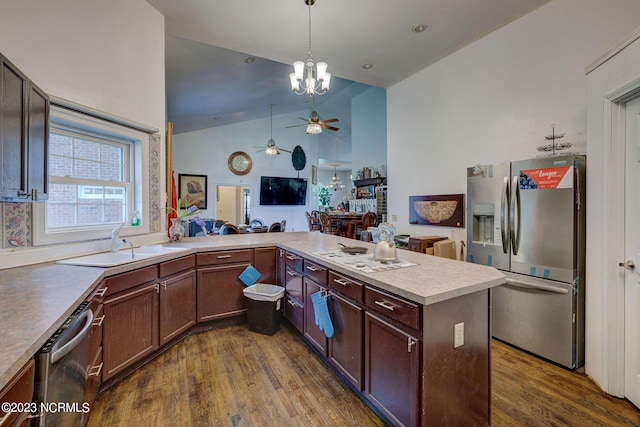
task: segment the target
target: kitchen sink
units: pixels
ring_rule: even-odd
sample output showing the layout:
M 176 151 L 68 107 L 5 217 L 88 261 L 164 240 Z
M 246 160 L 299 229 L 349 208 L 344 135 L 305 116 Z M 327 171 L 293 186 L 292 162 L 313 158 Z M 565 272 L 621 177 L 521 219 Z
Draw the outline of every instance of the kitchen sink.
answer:
M 57 261 L 58 264 L 63 264 L 83 266 L 106 267 L 112 267 L 137 261 L 186 250 L 186 248 L 171 247 L 167 247 L 160 245 L 151 245 L 149 246 L 142 246 L 134 249 L 132 254 L 131 249 L 126 249 L 116 252 L 107 252 L 66 259 Z

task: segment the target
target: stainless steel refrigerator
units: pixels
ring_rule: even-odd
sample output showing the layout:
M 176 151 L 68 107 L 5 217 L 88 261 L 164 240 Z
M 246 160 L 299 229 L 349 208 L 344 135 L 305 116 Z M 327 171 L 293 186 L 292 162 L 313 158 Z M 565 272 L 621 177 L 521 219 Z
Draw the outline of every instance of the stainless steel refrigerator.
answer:
M 585 180 L 586 158 L 579 155 L 567 155 L 477 166 L 467 168 L 467 261 L 492 266 L 503 271 L 507 277 L 506 284 L 491 290 L 492 328 L 494 337 L 571 369 L 584 365 L 584 354 L 585 198 Z

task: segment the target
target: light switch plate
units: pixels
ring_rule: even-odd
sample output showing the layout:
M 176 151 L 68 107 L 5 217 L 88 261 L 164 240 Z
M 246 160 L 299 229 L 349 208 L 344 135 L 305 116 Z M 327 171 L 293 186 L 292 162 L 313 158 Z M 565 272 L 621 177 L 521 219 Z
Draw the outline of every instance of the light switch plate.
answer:
M 454 325 L 454 348 L 458 348 L 464 345 L 464 323 L 459 323 Z

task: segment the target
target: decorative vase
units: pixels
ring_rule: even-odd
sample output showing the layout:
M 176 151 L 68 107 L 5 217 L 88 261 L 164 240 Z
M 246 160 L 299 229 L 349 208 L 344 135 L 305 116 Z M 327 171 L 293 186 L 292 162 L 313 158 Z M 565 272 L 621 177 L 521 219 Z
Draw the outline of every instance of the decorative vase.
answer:
M 185 229 L 180 218 L 171 218 L 172 225 L 170 226 L 169 231 L 170 241 L 179 241 L 184 237 L 185 233 Z

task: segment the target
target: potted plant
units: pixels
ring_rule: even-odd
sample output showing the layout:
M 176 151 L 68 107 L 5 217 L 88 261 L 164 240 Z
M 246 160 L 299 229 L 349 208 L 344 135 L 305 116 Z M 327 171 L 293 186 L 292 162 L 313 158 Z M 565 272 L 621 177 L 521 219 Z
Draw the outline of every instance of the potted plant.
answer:
M 318 196 L 319 204 L 322 209 L 326 211 L 329 206 L 330 202 L 330 195 L 329 191 L 327 187 L 321 185 L 320 188 Z

